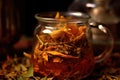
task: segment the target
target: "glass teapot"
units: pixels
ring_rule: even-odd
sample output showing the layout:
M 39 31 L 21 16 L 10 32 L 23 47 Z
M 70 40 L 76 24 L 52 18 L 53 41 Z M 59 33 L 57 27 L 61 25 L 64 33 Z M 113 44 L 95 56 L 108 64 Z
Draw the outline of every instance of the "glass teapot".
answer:
M 65 80 L 63 79 L 70 80 L 79 80 L 88 76 L 93 70 L 96 62 L 99 62 L 103 60 L 109 55 L 112 50 L 113 46 L 113 39 L 111 34 L 109 30 L 100 24 L 99 27 L 90 28 L 89 21 L 90 17 L 87 15 L 80 12 L 43 12 L 35 15 L 35 17 L 38 21 L 38 25 L 36 27 L 34 31 L 34 43 L 32 52 L 32 56 L 31 60 L 33 65 L 34 71 L 34 75 L 41 76 L 39 77 L 44 77 L 53 78 L 59 80 Z M 99 42 L 107 41 L 106 42 L 105 47 L 103 53 L 102 51 L 100 55 L 94 56 L 93 46 L 92 43 L 97 40 Z M 95 34 L 96 29 L 100 34 L 105 36 L 99 38 L 99 35 Z M 96 37 L 97 35 L 97 39 Z

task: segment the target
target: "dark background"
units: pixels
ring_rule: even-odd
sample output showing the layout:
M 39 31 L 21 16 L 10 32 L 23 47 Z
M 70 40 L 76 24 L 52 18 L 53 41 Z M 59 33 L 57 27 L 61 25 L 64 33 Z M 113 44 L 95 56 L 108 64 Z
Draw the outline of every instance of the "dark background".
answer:
M 16 0 L 12 0 L 15 2 L 16 8 L 17 8 L 21 11 L 19 11 L 21 16 L 20 15 L 21 19 L 20 21 L 21 25 L 22 33 L 26 35 L 26 36 L 30 36 L 30 38 L 33 34 L 33 31 L 36 25 L 37 25 L 37 21 L 34 16 L 37 13 L 45 11 L 47 12 L 50 11 L 68 11 L 68 9 L 70 6 L 75 0 L 18 0 L 20 1 Z M 111 0 L 109 6 L 110 4 L 111 9 L 113 9 L 115 13 L 119 18 L 120 16 L 120 4 L 119 6 L 120 0 Z M 92 2 L 92 0 L 79 0 L 78 2 L 80 3 L 77 3 L 81 5 L 78 5 L 79 9 L 80 10 L 84 11 L 85 10 L 85 4 L 88 2 Z M 118 33 L 116 34 L 120 34 L 120 32 L 118 31 L 117 31 Z M 119 30 L 119 27 L 118 28 L 117 30 Z M 75 5 L 76 8 L 77 5 Z M 84 10 L 82 10 L 83 8 Z
M 22 1 L 18 2 L 18 4 L 22 4 L 23 5 L 21 9 L 22 11 L 21 10 L 22 16 L 24 16 L 21 21 L 22 21 L 22 25 L 23 23 L 22 28 L 23 34 L 25 34 L 27 36 L 32 36 L 33 35 L 33 31 L 37 23 L 36 19 L 34 17 L 35 14 L 43 11 L 45 12 L 46 10 L 46 12 L 51 11 L 67 11 L 67 10 L 69 6 L 72 2 L 74 0 L 24 0 L 26 1 Z

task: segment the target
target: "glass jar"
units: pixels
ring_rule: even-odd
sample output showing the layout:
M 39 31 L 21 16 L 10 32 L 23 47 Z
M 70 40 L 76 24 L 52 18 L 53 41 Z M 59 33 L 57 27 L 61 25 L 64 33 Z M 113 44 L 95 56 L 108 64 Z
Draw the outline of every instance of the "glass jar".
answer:
M 111 36 L 111 34 L 108 29 L 106 29 L 102 24 L 100 28 L 95 28 L 97 29 L 103 33 L 108 37 L 103 40 L 108 42 L 107 43 L 106 47 L 102 53 L 101 51 L 101 54 L 95 57 L 93 54 L 92 43 L 94 41 L 93 38 L 94 36 L 92 30 L 89 25 L 88 22 L 90 18 L 89 16 L 80 12 L 43 12 L 35 15 L 35 17 L 38 21 L 38 24 L 35 29 L 34 34 L 34 43 L 33 47 L 32 56 L 31 60 L 33 65 L 34 71 L 34 75 L 36 75 L 42 77 L 46 77 L 53 78 L 59 80 L 65 80 L 63 79 L 70 80 L 79 80 L 87 76 L 93 71 L 95 63 L 104 60 L 110 53 L 112 49 L 113 45 L 113 40 Z

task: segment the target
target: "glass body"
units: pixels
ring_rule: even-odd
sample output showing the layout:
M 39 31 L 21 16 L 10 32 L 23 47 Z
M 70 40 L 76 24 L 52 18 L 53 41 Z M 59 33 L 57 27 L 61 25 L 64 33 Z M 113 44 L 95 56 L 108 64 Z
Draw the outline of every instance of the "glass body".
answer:
M 93 70 L 96 59 L 93 54 L 92 44 L 92 34 L 91 29 L 88 23 L 89 17 L 89 16 L 79 12 L 61 12 L 56 14 L 56 12 L 48 12 L 50 13 L 46 13 L 36 14 L 35 17 L 38 21 L 39 22 L 34 32 L 34 43 L 31 61 L 32 61 L 34 70 L 34 75 L 38 75 L 42 77 L 45 76 L 54 78 L 58 80 L 63 80 L 65 79 L 70 80 L 68 79 L 74 80 L 78 80 L 83 78 L 89 75 Z

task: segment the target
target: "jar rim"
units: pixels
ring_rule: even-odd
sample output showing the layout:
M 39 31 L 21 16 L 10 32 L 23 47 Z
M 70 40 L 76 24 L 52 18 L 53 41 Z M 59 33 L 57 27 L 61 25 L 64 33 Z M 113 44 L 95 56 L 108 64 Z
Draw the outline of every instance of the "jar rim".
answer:
M 68 17 L 72 17 L 72 19 L 68 19 L 64 22 L 77 22 L 75 23 L 83 21 L 88 21 L 90 17 L 90 16 L 84 13 L 80 12 L 75 12 L 69 11 L 71 12 L 59 12 L 61 16 L 64 16 L 65 18 Z M 35 17 L 38 21 L 49 22 L 56 22 L 60 21 L 60 19 L 56 19 L 55 17 L 57 12 L 39 12 L 41 13 L 37 13 L 36 12 Z

